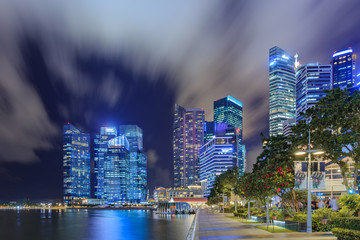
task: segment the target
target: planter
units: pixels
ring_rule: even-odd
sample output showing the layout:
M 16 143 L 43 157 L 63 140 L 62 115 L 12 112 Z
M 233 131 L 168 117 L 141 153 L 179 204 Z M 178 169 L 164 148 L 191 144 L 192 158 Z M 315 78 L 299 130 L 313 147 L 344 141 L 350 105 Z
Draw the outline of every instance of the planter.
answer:
M 328 219 L 324 218 L 322 219 L 321 220 L 322 225 L 323 224 L 327 224 L 327 220 Z
M 276 220 L 276 216 L 272 216 L 272 219 L 275 220 Z

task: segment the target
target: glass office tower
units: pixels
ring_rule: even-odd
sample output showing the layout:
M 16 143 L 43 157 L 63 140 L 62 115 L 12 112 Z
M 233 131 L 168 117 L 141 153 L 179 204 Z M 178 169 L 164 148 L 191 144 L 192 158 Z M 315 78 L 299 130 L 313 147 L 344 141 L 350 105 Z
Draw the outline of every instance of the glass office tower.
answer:
M 238 162 L 238 145 L 236 139 L 236 134 L 231 134 L 233 135 L 216 136 L 211 140 L 203 145 L 199 150 L 200 160 L 200 180 L 202 188 L 204 191 L 204 196 L 207 197 L 209 196 L 210 192 L 213 187 L 216 177 L 220 175 L 226 171 L 230 168 L 236 167 Z M 227 132 L 230 133 L 231 131 Z
M 285 120 L 295 118 L 295 84 L 296 86 L 295 73 L 294 69 L 295 59 L 291 55 L 280 48 L 275 46 L 269 50 L 269 114 L 270 136 L 281 135 L 283 134 L 283 123 Z
M 205 121 L 204 124 L 204 144 L 211 140 L 215 135 L 215 125 L 216 125 L 214 121 Z
M 340 51 L 334 53 L 332 57 L 332 63 L 333 71 L 332 80 L 332 84 L 331 84 L 333 89 L 339 87 L 344 89 L 347 85 L 352 84 L 355 82 L 355 68 L 356 56 L 351 48 L 348 49 Z
M 72 199 L 86 198 L 90 198 L 90 135 L 83 133 L 78 129 L 69 123 L 63 126 L 63 198 L 65 203 L 70 203 Z
M 119 125 L 119 134 L 125 135 L 129 142 L 130 162 L 130 182 L 128 200 L 129 202 L 136 203 L 145 202 L 147 199 L 147 166 L 146 155 L 143 150 L 143 134 L 142 129 L 135 125 Z
M 299 66 L 296 70 L 296 122 L 304 119 L 305 118 L 299 114 L 303 112 L 312 107 L 322 98 L 326 96 L 325 90 L 330 90 L 331 86 L 332 69 L 332 65 L 321 65 L 318 63 L 312 63 Z
M 108 150 L 108 141 L 116 137 L 117 137 L 117 132 L 116 127 L 101 127 L 100 132 L 100 134 L 95 135 L 94 138 L 94 181 L 95 197 L 101 199 L 104 193 L 104 169 L 105 155 L 107 154 Z
M 190 185 L 199 185 L 199 161 L 198 150 L 203 145 L 204 139 L 204 119 L 205 117 L 204 110 L 196 108 L 192 109 L 188 108 L 186 109 L 178 105 L 175 105 L 173 132 L 173 150 L 174 172 L 174 183 L 175 187 L 186 187 Z
M 216 124 L 216 133 L 218 136 L 218 132 L 223 130 L 220 128 L 226 128 L 230 126 L 234 127 L 236 132 L 236 140 L 238 145 L 237 147 L 238 161 L 237 165 L 239 168 L 240 175 L 245 171 L 245 147 L 243 143 L 243 105 L 240 101 L 236 99 L 231 96 L 227 96 L 227 97 L 214 101 L 214 121 Z M 225 125 L 220 124 L 225 122 Z
M 128 201 L 129 187 L 129 174 L 130 164 L 129 143 L 127 139 L 124 135 L 121 135 L 108 141 L 108 149 L 105 155 L 104 168 L 104 193 L 102 197 L 106 203 L 123 203 Z

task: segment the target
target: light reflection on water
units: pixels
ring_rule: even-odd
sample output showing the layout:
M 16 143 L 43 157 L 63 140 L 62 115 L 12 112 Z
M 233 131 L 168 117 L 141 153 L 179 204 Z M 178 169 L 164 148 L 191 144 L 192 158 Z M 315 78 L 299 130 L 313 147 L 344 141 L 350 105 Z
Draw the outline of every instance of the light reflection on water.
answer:
M 56 210 L 46 210 L 0 210 L 0 227 L 1 239 L 8 240 L 43 240 L 83 240 L 95 240 L 142 239 L 163 239 L 180 240 L 184 239 L 191 224 L 194 215 L 158 215 L 149 211 L 139 210 L 96 210 L 78 209 Z

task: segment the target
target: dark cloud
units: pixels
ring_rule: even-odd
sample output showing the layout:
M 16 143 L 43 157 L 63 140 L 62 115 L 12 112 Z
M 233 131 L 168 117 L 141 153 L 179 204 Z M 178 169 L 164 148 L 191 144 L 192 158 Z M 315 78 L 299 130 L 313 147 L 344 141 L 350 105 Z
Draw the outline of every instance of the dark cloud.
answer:
M 26 163 L 40 159 L 36 151 L 54 148 L 54 140 L 60 137 L 60 122 L 70 119 L 84 129 L 96 128 L 107 121 L 119 122 L 118 115 L 110 112 L 120 112 L 126 114 L 123 105 L 131 103 L 139 91 L 146 95 L 145 87 L 157 92 L 152 97 L 156 96 L 161 101 L 153 102 L 154 108 L 165 109 L 163 114 L 170 114 L 164 123 L 167 127 L 150 128 L 145 132 L 152 140 L 148 144 L 158 141 L 160 146 L 148 146 L 159 155 L 157 170 L 152 169 L 150 182 L 158 175 L 172 177 L 171 142 L 171 106 L 174 102 L 187 107 L 204 107 L 209 121 L 212 117 L 212 102 L 230 93 L 244 103 L 244 135 L 248 153 L 247 158 L 251 166 L 261 148 L 260 132 L 268 133 L 268 50 L 276 44 L 292 54 L 298 53 L 301 63 L 314 62 L 329 63 L 332 51 L 352 46 L 356 51 L 360 49 L 360 35 L 358 31 L 360 1 L 355 0 L 301 1 L 273 0 L 245 1 L 210 1 L 202 0 L 193 2 L 157 0 L 152 3 L 131 1 L 83 2 L 32 0 L 0 1 L 0 118 L 2 123 L 0 127 L 0 161 L 14 161 Z M 134 111 L 130 117 L 134 124 L 142 114 Z M 171 93 L 162 100 L 161 88 Z M 158 132 L 169 131 L 161 138 L 155 137 Z M 118 66 L 127 74 L 119 73 Z M 144 111 L 139 102 L 138 111 Z M 166 143 L 167 149 L 159 147 Z

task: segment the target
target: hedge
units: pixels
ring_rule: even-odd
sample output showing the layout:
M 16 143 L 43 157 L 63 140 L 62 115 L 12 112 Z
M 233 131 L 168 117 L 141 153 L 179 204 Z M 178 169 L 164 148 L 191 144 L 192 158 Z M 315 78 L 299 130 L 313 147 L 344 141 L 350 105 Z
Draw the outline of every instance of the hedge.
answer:
M 360 231 L 354 230 L 345 229 L 339 228 L 333 228 L 332 231 L 334 235 L 339 239 L 337 240 L 360 240 Z
M 331 221 L 331 225 L 336 228 L 340 228 L 354 230 L 360 230 L 360 218 L 356 217 L 344 217 L 342 218 L 338 218 L 334 219 Z

